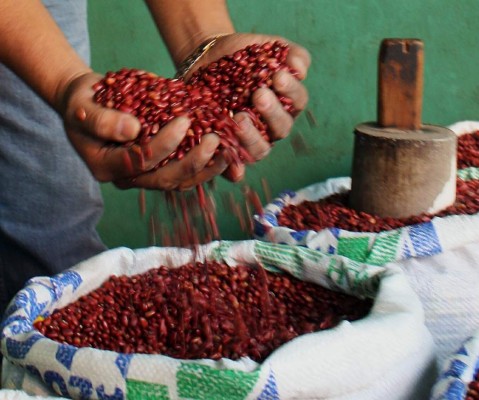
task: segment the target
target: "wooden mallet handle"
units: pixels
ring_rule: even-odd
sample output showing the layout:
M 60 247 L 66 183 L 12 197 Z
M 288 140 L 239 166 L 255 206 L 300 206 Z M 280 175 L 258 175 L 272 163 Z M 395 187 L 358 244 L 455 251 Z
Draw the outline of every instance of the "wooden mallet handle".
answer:
M 416 39 L 384 39 L 381 43 L 379 56 L 378 77 L 378 126 L 412 130 L 417 130 L 421 128 L 422 101 L 423 95 L 423 77 L 424 61 L 423 42 Z

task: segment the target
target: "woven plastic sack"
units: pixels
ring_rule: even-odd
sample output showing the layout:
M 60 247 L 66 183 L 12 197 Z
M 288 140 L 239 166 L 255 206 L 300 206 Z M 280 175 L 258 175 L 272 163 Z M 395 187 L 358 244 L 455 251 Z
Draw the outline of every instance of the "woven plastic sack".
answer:
M 32 279 L 12 301 L 2 325 L 2 353 L 13 369 L 4 368 L 3 384 L 6 389 L 19 389 L 52 394 L 51 388 L 63 396 L 79 399 L 199 399 L 212 400 L 259 399 L 333 399 L 337 400 L 424 399 L 436 377 L 430 370 L 434 365 L 434 349 L 430 334 L 426 328 L 420 302 L 400 270 L 367 265 L 337 256 L 329 256 L 309 249 L 252 241 L 239 242 L 215 242 L 201 247 L 196 253 L 186 249 L 166 248 L 151 248 L 135 251 L 124 248 L 108 251 L 52 278 L 40 277 Z M 64 306 L 96 288 L 112 274 L 136 274 L 161 265 L 173 268 L 192 261 L 195 254 L 198 260 L 213 259 L 223 261 L 232 267 L 239 264 L 256 265 L 260 262 L 267 268 L 279 268 L 301 279 L 358 296 L 372 296 L 375 300 L 373 308 L 366 318 L 352 322 L 344 321 L 332 329 L 300 336 L 277 349 L 261 365 L 246 357 L 239 360 L 180 360 L 161 355 L 125 354 L 63 345 L 46 338 L 31 327 L 37 317 Z M 21 383 L 7 371 L 22 369 L 23 377 Z M 42 386 L 36 390 L 35 381 Z
M 423 305 L 426 325 L 432 335 L 436 345 L 436 355 L 439 366 L 469 338 L 479 329 L 479 242 L 475 242 L 426 258 L 412 258 L 387 265 L 401 268 L 405 273 L 411 286 L 418 295 Z
M 467 387 L 479 370 L 479 330 L 475 335 L 466 340 L 460 348 L 451 356 L 446 360 L 442 368 L 441 373 L 437 382 L 434 386 L 432 391 L 431 400 L 464 400 L 467 391 Z
M 314 184 L 297 191 L 287 191 L 283 193 L 271 203 L 265 206 L 263 216 L 254 215 L 254 235 L 256 239 L 270 242 L 304 246 L 324 252 L 346 256 L 351 259 L 375 265 L 383 265 L 389 262 L 407 259 L 413 257 L 426 257 L 479 240 L 479 213 L 472 215 L 462 215 L 434 218 L 430 222 L 417 224 L 393 230 L 376 233 L 353 232 L 336 228 L 330 228 L 319 231 L 307 230 L 298 231 L 279 225 L 277 217 L 288 204 L 297 205 L 305 201 L 316 201 L 336 193 L 343 193 L 349 191 L 351 187 L 351 179 L 347 177 L 341 177 Z M 469 133 L 479 130 L 479 122 L 465 121 L 449 126 L 458 135 Z M 457 171 L 461 179 L 479 179 L 479 168 L 472 167 Z

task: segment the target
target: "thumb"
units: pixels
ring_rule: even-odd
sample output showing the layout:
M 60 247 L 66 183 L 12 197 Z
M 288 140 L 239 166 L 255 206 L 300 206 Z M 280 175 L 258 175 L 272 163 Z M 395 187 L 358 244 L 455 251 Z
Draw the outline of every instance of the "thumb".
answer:
M 125 142 L 133 140 L 138 136 L 141 128 L 140 122 L 137 118 L 130 114 L 123 112 L 106 108 L 91 101 L 77 107 L 75 114 L 78 126 L 85 130 L 91 135 L 102 140 L 106 141 Z

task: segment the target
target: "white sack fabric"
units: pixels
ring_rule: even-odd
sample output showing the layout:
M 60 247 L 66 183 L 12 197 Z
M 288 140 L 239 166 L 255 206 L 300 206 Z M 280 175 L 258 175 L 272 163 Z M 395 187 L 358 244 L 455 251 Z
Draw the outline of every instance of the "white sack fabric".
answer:
M 410 284 L 421 300 L 424 309 L 426 325 L 433 336 L 436 346 L 438 362 L 441 366 L 445 359 L 458 349 L 462 343 L 479 329 L 479 243 L 472 243 L 428 258 L 420 259 L 410 259 L 391 264 L 400 268 L 405 272 Z
M 3 384 L 6 389 L 27 389 L 30 394 L 56 394 L 77 399 L 202 399 L 206 400 L 329 399 L 342 400 L 425 399 L 436 376 L 429 371 L 434 365 L 434 351 L 432 339 L 424 324 L 424 317 L 420 302 L 400 269 L 373 266 L 336 256 L 326 255 L 310 249 L 255 241 L 239 242 L 216 242 L 202 246 L 195 252 L 188 249 L 168 248 L 149 248 L 135 251 L 123 248 L 108 251 L 82 263 L 52 278 L 40 277 L 32 279 L 12 301 L 2 325 L 1 345 L 4 356 L 12 368 L 4 368 Z M 375 300 L 371 312 L 363 319 L 352 322 L 344 321 L 334 328 L 301 336 L 281 346 L 260 364 L 248 358 L 237 360 L 181 360 L 161 355 L 125 354 L 89 348 L 77 348 L 52 341 L 33 329 L 32 324 L 39 315 L 47 315 L 97 288 L 112 275 L 134 275 L 162 265 L 173 268 L 192 262 L 194 256 L 199 261 L 211 259 L 225 262 L 232 268 L 239 264 L 255 266 L 260 263 L 269 269 L 280 269 L 300 279 L 360 297 L 371 297 Z M 21 370 L 22 380 L 13 371 Z

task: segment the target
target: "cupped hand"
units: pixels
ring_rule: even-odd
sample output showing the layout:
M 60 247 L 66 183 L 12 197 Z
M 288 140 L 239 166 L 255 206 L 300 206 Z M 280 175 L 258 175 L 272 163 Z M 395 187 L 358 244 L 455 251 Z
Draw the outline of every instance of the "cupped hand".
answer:
M 124 189 L 133 187 L 166 190 L 186 190 L 211 179 L 224 172 L 228 165 L 225 156 L 217 151 L 219 144 L 219 137 L 213 134 L 205 135 L 200 144 L 196 146 L 180 160 L 172 159 L 164 166 L 157 168 L 160 162 L 169 156 L 178 146 L 186 134 L 191 122 L 186 116 L 176 118 L 162 128 L 148 143 L 141 146 L 133 143 L 140 131 L 140 122 L 133 115 L 104 107 L 93 100 L 94 92 L 92 86 L 103 77 L 95 73 L 87 73 L 76 78 L 69 83 L 62 97 L 62 114 L 69 139 L 96 179 L 101 182 L 112 182 L 117 186 Z
M 286 138 L 291 131 L 295 119 L 306 107 L 308 100 L 308 93 L 302 82 L 306 77 L 311 61 L 310 54 L 306 49 L 279 36 L 242 33 L 236 33 L 220 37 L 216 43 L 194 66 L 185 79 L 187 79 L 199 68 L 217 60 L 225 55 L 231 54 L 252 44 L 261 44 L 273 41 L 280 41 L 289 45 L 289 51 L 287 59 L 288 65 L 298 73 L 294 75 L 286 71 L 280 71 L 274 74 L 272 89 L 260 88 L 255 91 L 252 96 L 253 104 L 269 127 L 271 142 Z M 247 113 L 239 113 L 233 117 L 238 124 L 237 134 L 242 145 L 250 155 L 252 159 L 257 161 L 262 159 L 270 152 L 271 144 L 262 137 Z M 242 163 L 232 163 L 223 175 L 229 180 L 238 181 L 244 177 L 245 167 Z M 286 111 L 279 100 L 278 95 L 284 96 L 292 100 L 295 111 L 294 116 Z

